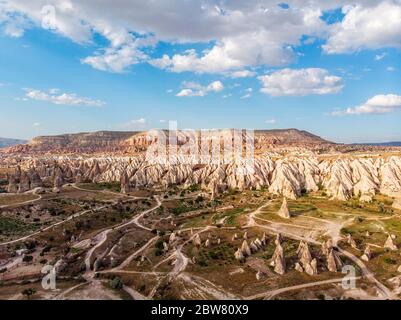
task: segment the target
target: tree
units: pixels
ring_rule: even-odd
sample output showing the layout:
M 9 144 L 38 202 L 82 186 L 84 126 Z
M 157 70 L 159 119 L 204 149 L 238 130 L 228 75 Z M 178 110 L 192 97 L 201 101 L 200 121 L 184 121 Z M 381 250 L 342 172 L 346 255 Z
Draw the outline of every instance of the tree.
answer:
M 116 277 L 115 277 L 111 280 L 110 280 L 109 284 L 112 289 L 114 289 L 118 290 L 122 289 L 124 285 L 121 279 L 122 278 Z
M 33 256 L 29 255 L 25 255 L 22 260 L 24 262 L 28 263 L 32 261 L 33 260 Z
M 27 297 L 28 300 L 30 300 L 31 296 L 33 296 L 36 292 L 36 290 L 32 288 L 29 288 L 24 290 L 23 289 L 22 294 Z

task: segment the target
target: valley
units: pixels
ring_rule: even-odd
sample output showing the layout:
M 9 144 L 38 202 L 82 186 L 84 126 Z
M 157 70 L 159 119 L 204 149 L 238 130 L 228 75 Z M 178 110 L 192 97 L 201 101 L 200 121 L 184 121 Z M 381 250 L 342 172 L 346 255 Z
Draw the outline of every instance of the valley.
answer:
M 348 150 L 348 146 L 336 146 L 328 152 L 327 143 L 320 140 L 313 144 L 295 146 L 290 142 L 274 147 L 263 144 L 255 153 L 254 172 L 241 175 L 237 169 L 242 165 L 234 161 L 228 164 L 189 164 L 178 157 L 175 163 L 158 164 L 150 163 L 144 154 L 148 146 L 138 139 L 131 147 L 135 147 L 138 153 L 108 152 L 112 147 L 109 143 L 103 153 L 74 153 L 67 147 L 51 154 L 44 150 L 28 154 L 17 150 L 28 150 L 30 144 L 3 150 L 0 159 L 0 186 L 3 191 L 0 195 L 0 299 L 162 299 L 242 299 L 246 300 L 293 299 L 399 299 L 401 292 L 401 207 L 401 152 L 397 149 Z M 47 265 L 54 267 L 57 285 L 55 291 L 42 288 L 42 268 Z

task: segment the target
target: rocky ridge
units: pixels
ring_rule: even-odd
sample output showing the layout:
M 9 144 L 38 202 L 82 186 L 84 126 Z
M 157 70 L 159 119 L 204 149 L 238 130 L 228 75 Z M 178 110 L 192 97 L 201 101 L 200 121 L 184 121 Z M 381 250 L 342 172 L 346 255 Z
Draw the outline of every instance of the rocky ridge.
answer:
M 86 158 L 82 157 L 61 156 L 49 157 L 27 157 L 22 159 L 6 158 L 0 161 L 5 165 L 19 167 L 15 170 L 15 174 L 9 176 L 9 191 L 13 193 L 17 190 L 24 191 L 40 186 L 42 181 L 52 184 L 56 182 L 55 188 L 59 188 L 63 182 L 67 183 L 87 181 L 102 182 L 121 182 L 124 190 L 142 187 L 181 185 L 187 186 L 198 184 L 216 193 L 221 193 L 228 189 L 237 189 L 241 190 L 254 188 L 259 189 L 264 188 L 273 194 L 281 195 L 289 199 L 295 199 L 306 191 L 313 191 L 324 190 L 333 199 L 346 200 L 354 196 L 360 196 L 360 201 L 370 201 L 375 194 L 380 193 L 390 195 L 401 190 L 401 156 L 374 157 L 342 156 L 328 158 L 316 156 L 312 157 L 287 157 L 275 158 L 268 156 L 259 156 L 255 158 L 254 167 L 254 172 L 241 172 L 240 168 L 243 164 L 234 161 L 228 164 L 192 164 L 186 159 L 178 157 L 171 163 L 158 164 L 150 163 L 143 154 L 135 157 L 119 157 L 115 156 L 91 157 Z

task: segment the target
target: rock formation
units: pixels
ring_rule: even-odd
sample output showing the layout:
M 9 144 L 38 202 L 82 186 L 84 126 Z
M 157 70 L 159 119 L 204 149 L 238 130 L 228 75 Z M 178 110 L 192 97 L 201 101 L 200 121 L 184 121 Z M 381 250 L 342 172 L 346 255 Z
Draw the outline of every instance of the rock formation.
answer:
M 287 201 L 288 200 L 284 197 L 282 205 L 278 213 L 279 216 L 283 218 L 288 219 L 291 217 L 290 214 L 288 207 Z
M 392 251 L 396 251 L 397 250 L 397 246 L 394 244 L 393 239 L 391 236 L 392 235 L 389 235 L 384 245 L 384 248 L 388 249 Z
M 17 181 L 14 175 L 9 175 L 7 176 L 8 182 L 7 192 L 12 193 L 17 193 L 18 191 L 18 186 Z
M 347 237 L 347 242 L 352 248 L 357 249 L 358 249 L 357 246 L 356 242 L 355 241 L 352 237 L 351 234 L 348 234 Z
M 270 265 L 274 267 L 274 271 L 279 274 L 282 275 L 284 274 L 286 270 L 286 266 L 284 254 L 284 251 L 280 242 L 278 241 L 276 241 L 276 248 L 273 254 Z
M 340 271 L 343 265 L 343 264 L 336 251 L 333 250 L 333 248 L 331 248 L 328 253 L 327 258 L 327 267 L 329 271 L 334 272 Z
M 130 192 L 131 191 L 130 182 L 126 171 L 125 170 L 121 176 L 120 187 L 121 185 L 121 193 L 126 194 Z
M 63 174 L 62 170 L 58 167 L 56 167 L 55 170 L 53 182 L 53 192 L 60 192 L 62 187 L 64 183 Z
M 234 255 L 236 260 L 242 261 L 246 258 L 245 257 L 243 254 L 242 250 L 239 248 L 238 248 L 235 253 Z
M 371 259 L 371 250 L 369 245 L 367 245 L 362 256 L 361 255 L 361 259 L 367 262 Z
M 305 269 L 305 273 L 306 273 L 311 276 L 319 274 L 318 273 L 317 265 L 317 261 L 314 257 L 311 262 L 306 265 L 304 269 Z
M 40 176 L 37 171 L 33 169 L 28 174 L 30 182 L 30 188 L 33 189 L 39 188 L 43 187 L 43 182 Z
M 201 246 L 202 242 L 200 237 L 199 234 L 196 234 L 193 239 L 192 241 L 194 245 L 198 247 Z
M 301 195 L 302 191 L 317 191 L 321 186 L 332 199 L 347 200 L 354 196 L 361 195 L 363 200 L 374 196 L 379 192 L 390 196 L 395 192 L 401 192 L 401 157 L 396 155 L 379 157 L 346 156 L 335 158 L 320 158 L 318 154 L 282 156 L 273 158 L 268 155 L 256 155 L 254 163 L 254 173 L 238 174 L 243 165 L 239 162 L 221 165 L 214 164 L 210 161 L 203 164 L 193 163 L 180 154 L 171 158 L 171 163 L 153 163 L 142 153 L 137 153 L 132 157 L 117 155 L 113 156 L 89 157 L 82 159 L 60 155 L 54 152 L 54 156 L 33 158 L 25 157 L 21 164 L 25 171 L 35 169 L 43 181 L 53 179 L 60 168 L 66 174 L 61 176 L 65 181 L 80 181 L 88 179 L 105 182 L 113 182 L 120 181 L 124 178 L 132 187 L 136 187 L 181 184 L 186 185 L 199 184 L 206 188 L 215 184 L 224 189 L 245 189 L 266 187 L 270 193 L 294 199 Z M 14 183 L 19 182 L 20 174 L 15 172 L 15 181 L 9 181 L 12 192 Z M 16 149 L 10 155 L 10 163 L 15 154 Z M 125 171 L 129 179 L 123 177 Z
M 296 270 L 300 271 L 301 272 L 305 272 L 310 275 L 316 275 L 318 274 L 317 265 L 317 260 L 312 258 L 308 243 L 303 241 L 301 241 L 298 248 L 297 253 L 299 260 L 298 267 L 296 264 Z
M 251 254 L 251 250 L 246 240 L 244 240 L 241 246 L 241 250 L 244 256 L 247 257 L 245 256 L 250 256 Z
M 22 193 L 26 192 L 30 190 L 30 181 L 29 177 L 27 173 L 23 171 L 21 174 L 20 179 L 20 181 L 18 189 L 18 193 Z

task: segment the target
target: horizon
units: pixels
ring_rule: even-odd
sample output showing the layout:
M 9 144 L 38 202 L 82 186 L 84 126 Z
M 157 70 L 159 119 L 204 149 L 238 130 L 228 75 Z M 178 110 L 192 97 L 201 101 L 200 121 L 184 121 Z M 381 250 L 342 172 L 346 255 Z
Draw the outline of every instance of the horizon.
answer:
M 33 137 L 95 131 L 142 131 L 163 127 L 168 119 L 175 119 L 183 128 L 259 128 L 265 130 L 296 128 L 313 133 L 325 139 L 339 143 L 379 143 L 401 141 L 401 91 L 400 28 L 401 6 L 399 1 L 336 1 L 329 3 L 303 3 L 293 0 L 281 3 L 261 0 L 246 4 L 208 0 L 203 2 L 175 0 L 167 4 L 120 0 L 115 4 L 93 1 L 61 3 L 57 1 L 35 1 L 8 0 L 0 2 L 0 113 L 0 137 L 29 140 Z M 285 31 L 279 26 L 288 25 Z
M 13 140 L 19 140 L 24 141 L 28 143 L 36 138 L 47 137 L 51 137 L 67 135 L 72 135 L 87 134 L 104 132 L 127 133 L 131 133 L 136 134 L 145 132 L 153 130 L 158 130 L 169 131 L 169 128 L 151 128 L 153 129 L 139 131 L 131 130 L 108 130 L 86 131 L 72 132 L 55 134 L 43 135 L 34 136 L 29 138 L 20 138 L 4 137 L 0 136 L 0 139 Z M 376 144 L 397 143 L 401 143 L 401 138 L 400 141 L 395 140 L 389 141 L 381 141 L 371 142 L 373 141 L 353 142 L 347 143 L 330 140 L 322 136 L 317 133 L 306 130 L 295 128 L 275 128 L 273 129 L 250 129 L 256 132 L 259 131 L 282 131 L 297 130 L 301 132 L 306 132 L 310 134 L 314 135 L 327 141 L 337 144 L 353 145 L 354 144 Z M 190 129 L 184 128 L 186 129 L 177 129 L 178 131 L 195 130 L 195 131 L 202 130 L 248 130 L 244 128 L 200 128 Z

